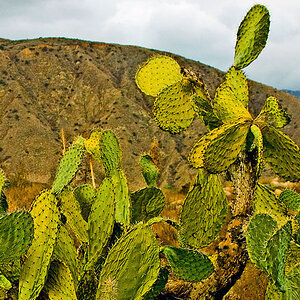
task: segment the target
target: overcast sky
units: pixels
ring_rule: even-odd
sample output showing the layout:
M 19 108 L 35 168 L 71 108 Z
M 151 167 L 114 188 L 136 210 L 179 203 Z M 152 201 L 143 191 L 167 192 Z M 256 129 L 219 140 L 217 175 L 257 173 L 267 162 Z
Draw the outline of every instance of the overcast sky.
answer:
M 241 21 L 251 6 L 258 3 L 266 5 L 271 14 L 271 27 L 267 46 L 256 61 L 244 70 L 249 78 L 272 86 L 281 89 L 285 88 L 289 89 L 300 90 L 300 0 L 263 0 L 259 1 L 245 0 L 0 0 L 0 37 L 14 40 L 44 37 L 65 37 L 104 42 L 139 46 L 167 51 L 187 57 L 226 71 L 233 63 L 234 48 L 237 29 Z

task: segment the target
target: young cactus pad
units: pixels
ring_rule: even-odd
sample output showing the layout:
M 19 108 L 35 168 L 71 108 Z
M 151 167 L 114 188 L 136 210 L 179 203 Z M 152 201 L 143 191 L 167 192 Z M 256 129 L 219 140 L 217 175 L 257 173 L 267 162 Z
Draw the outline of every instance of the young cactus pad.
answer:
M 149 155 L 142 155 L 140 159 L 140 163 L 142 171 L 142 174 L 147 185 L 149 186 L 153 186 L 155 185 L 159 170 L 158 168 L 153 161 L 152 157 Z
M 160 268 L 159 253 L 159 247 L 153 233 L 147 225 L 140 223 L 127 233 L 127 234 L 120 238 L 110 251 L 103 266 L 100 276 L 96 300 L 101 300 L 104 298 L 105 286 L 108 281 L 113 282 L 117 289 L 116 300 L 141 300 L 145 294 L 149 291 L 156 280 L 157 280 Z

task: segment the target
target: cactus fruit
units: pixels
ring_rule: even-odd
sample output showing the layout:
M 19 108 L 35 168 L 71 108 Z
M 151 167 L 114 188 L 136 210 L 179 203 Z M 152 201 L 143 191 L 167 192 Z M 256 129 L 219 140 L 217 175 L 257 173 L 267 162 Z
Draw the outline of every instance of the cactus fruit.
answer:
M 227 213 L 227 202 L 225 194 L 222 187 L 221 181 L 217 175 L 207 173 L 202 169 L 200 169 L 192 184 L 183 204 L 180 220 L 181 229 L 180 232 L 180 236 L 186 245 L 198 248 L 204 247 L 214 240 L 219 233 Z
M 155 187 L 147 187 L 137 191 L 131 194 L 132 206 L 132 222 L 133 224 L 140 221 L 146 222 L 152 218 L 158 216 L 164 208 L 166 201 L 165 197 L 162 191 Z
M 76 237 L 81 243 L 86 242 L 88 242 L 88 224 L 83 218 L 81 214 L 81 211 L 80 206 L 78 202 L 75 198 L 73 192 L 71 188 L 67 188 L 62 191 L 58 197 L 58 198 L 60 202 L 60 209 L 62 213 L 66 218 L 66 222 L 71 228 Z
M 173 59 L 171 57 L 159 55 L 151 58 L 141 66 L 137 72 L 135 77 L 136 83 L 140 90 L 144 92 L 147 96 L 148 95 L 155 97 L 165 88 L 177 82 L 182 80 L 183 76 L 181 73 L 181 69 L 177 62 Z
M 83 141 L 78 139 L 78 140 L 74 142 L 72 146 L 70 146 L 62 158 L 59 165 L 55 178 L 52 189 L 52 194 L 59 194 L 65 186 L 66 186 L 72 181 L 80 167 L 84 152 L 84 147 L 82 144 Z
M 299 212 L 300 210 L 300 195 L 294 191 L 290 190 L 286 190 L 280 193 L 279 200 L 286 205 L 289 209 Z
M 214 270 L 214 267 L 208 256 L 198 251 L 189 249 L 179 248 L 174 247 L 170 246 L 163 247 L 163 251 L 173 271 L 178 278 L 190 282 L 198 282 L 206 278 L 212 274 Z
M 88 256 L 88 261 L 87 270 L 91 267 L 97 262 L 101 255 L 103 250 L 107 243 L 113 231 L 114 223 L 115 223 L 114 216 L 115 212 L 114 195 L 114 186 L 109 178 L 105 178 L 102 183 L 99 187 L 96 196 L 95 200 L 92 206 L 88 221 L 88 235 L 89 239 Z
M 127 180 L 123 171 L 117 168 L 113 174 L 112 173 L 111 180 L 114 189 L 113 194 L 114 194 L 115 210 L 115 220 L 116 222 L 121 224 L 126 227 L 130 225 L 130 203 L 129 192 L 127 182 Z
M 223 125 L 211 131 L 200 139 L 194 146 L 189 156 L 189 161 L 193 167 L 198 168 L 204 167 L 211 173 L 218 173 L 224 171 L 235 161 L 243 146 L 246 139 L 250 124 L 249 119 L 242 119 L 232 123 Z
M 274 97 L 268 97 L 265 102 L 264 106 L 260 113 L 257 117 L 256 120 L 261 122 L 262 121 L 263 121 L 275 127 L 276 128 L 281 128 L 288 124 L 290 122 L 290 118 L 286 112 L 281 108 L 276 98 Z
M 274 172 L 286 180 L 293 181 L 300 181 L 300 153 L 299 148 L 295 142 L 294 142 L 287 136 L 273 127 L 266 124 L 266 123 L 260 126 L 263 136 L 264 150 L 264 157 L 268 164 L 270 165 Z
M 34 238 L 30 247 L 27 252 L 27 256 L 21 271 L 19 286 L 19 300 L 33 300 L 37 298 L 45 282 L 57 235 L 60 217 L 55 196 L 50 191 L 46 190 L 36 197 L 31 207 L 30 212 L 34 222 Z
M 48 295 L 50 300 L 77 300 L 74 283 L 70 270 L 64 262 L 57 260 L 53 260 L 50 265 L 47 280 L 44 288 Z
M 93 204 L 96 194 L 95 190 L 92 186 L 88 184 L 84 184 L 84 185 L 77 186 L 73 191 L 74 196 L 75 198 L 78 202 L 80 206 L 82 216 L 85 221 L 88 221 L 88 218 L 92 204 Z
M 158 278 L 160 268 L 159 253 L 159 247 L 153 233 L 150 228 L 146 225 L 139 223 L 126 234 L 119 239 L 114 245 L 110 251 L 106 259 L 101 271 L 96 299 L 98 300 L 103 299 L 107 291 L 106 286 L 109 282 L 114 283 L 116 290 L 116 300 L 134 300 L 143 299 L 143 297 L 151 288 Z
M 270 22 L 270 16 L 268 10 L 262 5 L 254 5 L 249 11 L 241 23 L 238 30 L 236 43 L 235 50 L 234 65 L 237 69 L 241 69 L 249 65 L 252 61 L 256 59 L 265 46 L 268 37 Z
M 120 167 L 122 153 L 120 147 L 119 142 L 117 138 L 113 132 L 109 130 L 105 130 L 107 131 L 103 131 L 99 139 L 99 148 L 101 159 L 101 161 L 104 167 L 107 176 L 111 175 L 115 170 L 116 168 Z
M 22 255 L 26 253 L 31 244 L 33 236 L 34 229 L 33 220 L 30 214 L 26 212 L 15 212 L 10 214 L 6 215 L 0 219 L 0 263 L 6 263 L 15 260 L 19 259 Z
M 148 186 L 153 186 L 155 185 L 159 170 L 158 168 L 153 161 L 152 157 L 149 155 L 142 155 L 140 159 L 140 163 L 142 170 L 142 174 L 145 181 Z

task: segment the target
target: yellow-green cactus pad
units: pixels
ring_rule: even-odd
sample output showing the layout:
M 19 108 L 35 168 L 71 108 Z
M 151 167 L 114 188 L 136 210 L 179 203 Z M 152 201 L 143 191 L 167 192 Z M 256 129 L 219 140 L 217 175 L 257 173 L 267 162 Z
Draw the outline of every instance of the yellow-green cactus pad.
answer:
M 88 224 L 83 218 L 81 214 L 81 211 L 80 206 L 78 202 L 75 198 L 73 192 L 71 188 L 67 188 L 62 191 L 58 198 L 60 201 L 60 209 L 63 214 L 66 218 L 66 222 L 71 228 L 76 237 L 80 242 L 80 243 L 87 242 L 88 242 Z
M 5 176 L 4 172 L 1 168 L 0 171 L 0 194 L 4 188 L 6 179 Z
M 236 70 L 233 68 L 231 68 L 226 75 L 225 81 L 217 88 L 214 100 L 214 112 L 222 122 L 226 123 L 230 123 L 238 119 L 243 118 L 248 119 L 252 119 L 251 115 L 246 108 L 248 105 L 248 88 L 246 79 L 242 71 Z
M 6 182 L 5 174 L 4 173 L 2 169 L 0 169 L 0 217 L 6 213 L 8 208 L 8 204 L 6 198 L 6 197 L 3 190 L 4 190 Z
M 209 244 L 218 236 L 227 213 L 227 200 L 218 175 L 208 173 L 201 169 L 200 169 L 192 184 L 183 204 L 180 220 L 181 229 L 179 232 L 181 238 L 186 246 L 197 248 L 201 248 Z
M 63 262 L 64 262 L 71 272 L 73 280 L 75 285 L 77 284 L 78 270 L 77 254 L 75 244 L 74 246 L 74 241 L 71 237 L 65 225 L 61 224 L 60 224 L 58 233 L 55 246 L 54 248 L 52 260 L 55 259 L 59 260 Z
M 112 174 L 111 179 L 111 181 L 113 185 L 114 189 L 114 193 L 115 213 L 115 221 L 125 226 L 129 226 L 130 224 L 130 200 L 128 187 L 127 180 L 123 171 L 119 169 L 118 169 Z
M 91 132 L 89 139 L 85 140 L 85 148 L 89 154 L 90 153 L 93 157 L 94 159 L 100 163 L 101 163 L 101 158 L 99 146 L 99 140 L 102 133 L 103 132 L 102 129 L 96 129 Z
M 154 103 L 153 111 L 155 116 L 155 119 L 159 127 L 163 129 L 172 133 L 178 133 L 186 129 L 192 122 L 194 118 L 195 112 L 192 106 L 191 97 L 193 96 L 194 92 L 193 84 L 188 79 L 184 79 L 164 89 L 157 97 Z
M 254 198 L 254 210 L 255 214 L 267 214 L 271 216 L 278 224 L 280 226 L 281 226 L 287 222 L 289 218 L 288 217 L 287 211 L 286 207 L 282 204 L 274 193 L 265 186 L 261 184 L 257 184 L 255 189 Z
M 237 69 L 241 69 L 249 65 L 252 61 L 256 59 L 265 46 L 268 37 L 270 22 L 270 16 L 268 11 L 265 6 L 261 5 L 254 5 L 249 11 L 241 23 L 238 30 L 237 35 L 237 39 L 235 47 L 234 65 Z
M 253 150 L 255 147 L 257 150 L 257 175 L 259 175 L 263 165 L 263 137 L 259 127 L 253 124 L 252 126 L 251 124 L 250 130 L 253 135 L 254 138 L 253 143 L 251 150 Z
M 206 278 L 212 274 L 214 270 L 214 267 L 208 256 L 198 251 L 189 249 L 179 248 L 174 247 L 170 246 L 163 247 L 163 251 L 173 271 L 179 279 L 184 280 L 190 282 L 198 282 Z
M 66 186 L 72 181 L 80 167 L 84 152 L 84 146 L 80 143 L 75 143 L 70 147 L 68 149 L 62 158 L 59 165 L 55 178 L 52 189 L 52 193 L 55 194 L 59 194 L 65 186 Z
M 30 247 L 27 253 L 26 258 L 21 271 L 19 285 L 19 300 L 33 300 L 37 298 L 44 285 L 53 252 L 58 230 L 58 226 L 60 219 L 60 215 L 57 206 L 57 202 L 54 195 L 49 191 L 45 190 L 38 196 L 36 198 L 31 207 L 30 212 L 34 222 L 34 238 Z
M 242 119 L 230 124 L 225 124 L 211 131 L 200 139 L 194 146 L 189 156 L 189 161 L 193 167 L 197 168 L 204 167 L 211 173 L 219 173 L 226 170 L 236 159 L 242 148 L 246 139 L 249 130 L 250 124 L 249 120 Z
M 286 180 L 293 181 L 300 181 L 300 153 L 299 148 L 296 143 L 292 141 L 289 137 L 275 128 L 271 126 L 264 124 L 264 126 L 260 126 L 263 135 L 264 149 L 264 156 L 265 160 L 269 163 L 274 172 Z
M 153 161 L 152 157 L 149 155 L 142 155 L 140 159 L 140 163 L 142 171 L 142 174 L 147 185 L 149 186 L 153 186 L 155 185 L 159 170 L 158 168 Z
M 105 130 L 101 135 L 99 141 L 99 147 L 101 159 L 103 165 L 106 173 L 106 175 L 108 175 L 113 174 L 111 173 L 115 171 L 115 169 L 119 167 L 121 162 L 121 156 L 122 154 L 118 139 L 117 138 L 115 134 L 111 131 L 109 130 Z
M 91 207 L 94 201 L 96 194 L 94 187 L 89 184 L 85 184 L 83 185 L 77 186 L 73 191 L 74 196 L 80 205 L 81 213 L 85 221 L 88 221 L 88 217 L 90 212 Z
M 141 300 L 145 294 L 149 291 L 158 278 L 160 268 L 159 251 L 159 246 L 151 229 L 146 225 L 139 223 L 125 235 L 120 238 L 114 245 L 110 251 L 103 266 L 100 276 L 98 289 L 96 299 L 100 300 L 104 299 L 106 287 L 107 284 L 114 284 L 116 288 L 115 300 Z
M 113 231 L 115 221 L 114 217 L 115 211 L 115 206 L 114 202 L 115 198 L 114 189 L 111 179 L 105 178 L 102 183 L 99 187 L 96 196 L 95 200 L 92 206 L 88 221 L 88 234 L 89 238 L 88 257 L 88 264 L 92 267 L 97 261 L 100 257 L 104 248 L 106 245 Z
M 2 290 L 9 290 L 12 286 L 11 282 L 7 279 L 4 275 L 0 274 L 0 297 L 1 297 L 1 294 Z M 1 300 L 3 298 L 0 298 Z M 5 299 L 4 297 L 3 299 Z
M 146 222 L 152 218 L 158 216 L 164 208 L 166 201 L 165 197 L 162 191 L 155 187 L 147 187 L 137 191 L 131 194 L 132 206 L 132 224 L 141 221 Z
M 45 290 L 48 295 L 50 300 L 77 300 L 74 282 L 70 271 L 68 267 L 64 262 L 57 260 L 53 260 L 50 265 L 47 280 L 45 284 Z
M 277 128 L 281 128 L 288 124 L 290 122 L 290 118 L 286 112 L 280 107 L 280 105 L 275 97 L 268 97 L 265 102 L 264 106 L 262 110 L 256 119 L 256 120 L 261 121 L 263 121 Z
M 300 195 L 294 191 L 292 190 L 285 190 L 280 194 L 279 199 L 279 200 L 283 203 L 290 209 L 298 212 L 299 210 L 300 212 Z
M 6 263 L 15 260 L 19 259 L 21 255 L 25 254 L 31 244 L 33 237 L 34 227 L 33 220 L 30 214 L 26 212 L 15 212 L 10 214 L 6 215 L 0 219 L 0 263 Z
M 1 263 L 0 261 L 0 273 L 4 275 L 6 278 L 12 282 L 18 281 L 20 276 L 21 268 L 21 264 L 20 259 L 19 259 L 6 263 Z
M 181 73 L 181 69 L 177 62 L 173 59 L 171 57 L 159 55 L 151 58 L 140 67 L 137 72 L 135 77 L 136 83 L 140 90 L 144 92 L 147 96 L 148 95 L 156 97 L 164 88 L 177 82 L 182 80 L 183 76 Z

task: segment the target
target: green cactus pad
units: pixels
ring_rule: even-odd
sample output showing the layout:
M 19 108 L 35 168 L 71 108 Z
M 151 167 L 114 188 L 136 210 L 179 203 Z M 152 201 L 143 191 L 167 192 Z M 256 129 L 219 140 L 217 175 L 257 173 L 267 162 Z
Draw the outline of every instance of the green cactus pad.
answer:
M 227 200 L 218 175 L 206 173 L 203 169 L 200 169 L 192 184 L 183 204 L 180 219 L 181 230 L 179 232 L 181 237 L 186 245 L 197 248 L 201 248 L 207 245 L 217 237 L 227 214 Z
M 144 295 L 143 300 L 154 300 L 161 292 L 164 288 L 168 281 L 169 273 L 168 269 L 166 268 L 161 268 L 159 272 L 158 278 L 149 291 Z
M 80 206 L 78 202 L 75 198 L 73 192 L 71 188 L 65 188 L 61 193 L 58 198 L 60 201 L 60 209 L 62 213 L 66 218 L 66 222 L 71 228 L 76 237 L 80 242 L 80 243 L 84 242 L 88 242 L 88 234 L 87 232 L 88 228 L 88 224 L 83 218 L 81 214 L 81 211 Z
M 159 253 L 159 247 L 153 233 L 147 225 L 140 223 L 125 235 L 120 238 L 114 245 L 110 251 L 103 266 L 100 276 L 96 300 L 104 299 L 105 293 L 105 288 L 108 283 L 115 284 L 117 291 L 116 300 L 132 300 L 143 299 L 143 297 L 151 288 L 158 278 L 160 268 Z
M 286 112 L 280 107 L 280 105 L 275 97 L 268 97 L 265 102 L 264 106 L 262 110 L 256 119 L 256 120 L 261 121 L 263 121 L 277 128 L 281 128 L 290 123 L 290 118 Z
M 102 163 L 104 167 L 106 174 L 106 175 L 110 175 L 111 173 L 115 171 L 115 169 L 119 167 L 121 162 L 121 157 L 122 153 L 120 147 L 119 142 L 116 136 L 112 131 L 108 130 L 104 131 L 101 136 L 100 135 L 99 144 L 99 149 Z
M 21 270 L 21 266 L 20 259 L 18 259 L 7 263 L 0 263 L 0 273 L 4 275 L 6 278 L 12 282 L 15 282 L 19 280 Z
M 270 22 L 270 16 L 268 10 L 262 5 L 254 5 L 249 11 L 241 23 L 238 30 L 236 43 L 235 48 L 234 66 L 238 69 L 241 69 L 249 65 L 252 61 L 256 59 L 265 46 L 268 37 Z
M 88 222 L 88 218 L 90 211 L 92 205 L 96 196 L 96 194 L 95 190 L 93 186 L 89 184 L 85 184 L 80 186 L 79 186 L 74 189 L 73 192 L 75 198 L 78 202 L 80 206 L 82 216 L 86 222 L 87 220 Z
M 250 150 L 253 150 L 255 147 L 257 150 L 257 175 L 258 173 L 259 175 L 263 165 L 263 137 L 259 127 L 253 124 L 252 126 L 251 124 L 250 130 L 253 135 L 254 138 L 252 146 Z
M 75 143 L 71 146 L 70 146 L 62 158 L 59 165 L 55 178 L 52 189 L 52 193 L 55 194 L 59 194 L 65 186 L 66 186 L 72 181 L 80 167 L 84 152 L 84 148 L 81 144 Z
M 192 122 L 194 118 L 195 112 L 192 106 L 191 100 L 194 92 L 193 84 L 188 79 L 183 79 L 183 80 L 169 86 L 162 91 L 157 97 L 154 103 L 153 111 L 155 116 L 155 119 L 159 127 L 164 130 L 168 131 L 172 133 L 178 133 L 186 129 Z
M 140 163 L 142 171 L 142 174 L 147 185 L 149 186 L 153 186 L 155 185 L 159 170 L 158 168 L 153 161 L 152 157 L 149 155 L 142 155 L 140 159 Z
M 282 192 L 279 197 L 279 200 L 283 203 L 290 209 L 298 212 L 299 210 L 300 212 L 300 195 L 294 191 L 292 190 L 286 190 Z
M 300 154 L 299 147 L 287 136 L 275 128 L 264 123 L 259 126 L 261 130 L 263 135 L 264 149 L 264 157 L 271 167 L 273 171 L 284 179 L 290 181 L 300 181 Z
M 0 217 L 6 213 L 8 208 L 8 204 L 6 200 L 6 197 L 3 190 L 4 190 L 6 182 L 6 180 L 5 175 L 2 169 L 0 169 Z
M 34 222 L 34 238 L 30 247 L 27 252 L 27 256 L 22 268 L 20 276 L 19 289 L 19 300 L 33 300 L 37 298 L 45 282 L 57 235 L 60 217 L 55 197 L 50 191 L 45 190 L 38 196 L 36 198 L 31 207 L 30 212 Z
M 242 119 L 231 124 L 225 124 L 211 131 L 200 139 L 194 146 L 189 156 L 189 161 L 193 167 L 198 168 L 205 167 L 210 173 L 218 173 L 224 171 L 235 161 L 243 146 L 250 126 L 249 120 Z
M 9 290 L 12 286 L 11 282 L 7 279 L 4 275 L 0 274 L 0 298 L 1 296 L 1 290 Z
M 60 224 L 58 233 L 52 259 L 56 259 L 61 261 L 64 262 L 71 272 L 73 280 L 75 285 L 77 284 L 78 270 L 77 254 L 76 249 L 74 242 L 65 226 L 66 225 Z
M 114 223 L 115 223 L 114 218 L 115 210 L 114 199 L 114 186 L 109 178 L 105 178 L 102 183 L 98 189 L 96 197 L 94 202 L 92 206 L 88 221 L 88 233 L 89 239 L 88 258 L 88 262 L 89 266 L 93 266 L 101 256 L 102 252 L 108 241 L 113 231 Z
M 111 178 L 111 181 L 113 185 L 114 189 L 115 214 L 115 221 L 125 226 L 129 226 L 130 224 L 130 200 L 128 187 L 127 182 L 127 180 L 123 171 L 119 169 L 118 169 L 112 174 Z
M 253 217 L 249 223 L 246 233 L 247 250 L 250 258 L 253 263 L 259 268 L 263 270 L 267 270 L 267 249 L 266 249 L 268 242 L 277 230 L 278 228 L 276 221 L 270 216 L 265 214 L 258 214 Z
M 77 299 L 76 295 L 74 282 L 70 271 L 66 264 L 61 261 L 57 260 L 53 260 L 50 265 L 47 280 L 45 284 L 45 290 L 48 295 L 50 300 L 75 300 Z
M 246 108 L 248 103 L 248 88 L 246 79 L 242 71 L 236 70 L 232 67 L 228 72 L 228 73 L 224 82 L 217 88 L 214 100 L 214 112 L 222 122 L 227 123 L 231 123 L 241 118 L 248 119 L 252 119 L 251 115 Z
M 178 278 L 190 282 L 198 282 L 206 278 L 212 274 L 214 270 L 214 267 L 208 256 L 198 251 L 189 249 L 179 248 L 174 247 L 170 246 L 163 247 L 163 251 L 173 271 Z
M 93 157 L 94 159 L 100 163 L 102 162 L 99 148 L 99 140 L 103 131 L 102 129 L 96 129 L 91 132 L 89 139 L 88 138 L 85 142 L 85 148 L 89 154 L 90 153 Z
M 6 215 L 0 219 L 0 263 L 6 263 L 15 260 L 19 259 L 21 255 L 25 254 L 32 242 L 34 229 L 33 220 L 30 214 L 26 212 L 16 212 Z
M 182 80 L 183 76 L 181 73 L 181 68 L 175 60 L 170 57 L 166 56 L 162 56 L 158 55 L 151 58 L 142 65 L 138 70 L 136 74 L 135 79 L 137 85 L 141 91 L 148 95 L 156 97 L 164 88 L 177 82 Z
M 267 214 L 271 216 L 278 224 L 280 226 L 281 226 L 287 222 L 288 218 L 287 210 L 285 206 L 281 203 L 276 195 L 270 190 L 265 186 L 261 184 L 257 184 L 255 189 L 254 198 L 254 210 L 255 214 Z
M 132 224 L 141 221 L 146 222 L 152 218 L 158 216 L 164 208 L 166 201 L 165 197 L 162 191 L 155 187 L 147 187 L 137 191 L 131 194 L 132 208 Z

